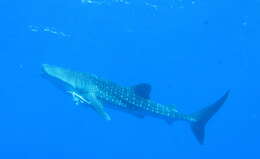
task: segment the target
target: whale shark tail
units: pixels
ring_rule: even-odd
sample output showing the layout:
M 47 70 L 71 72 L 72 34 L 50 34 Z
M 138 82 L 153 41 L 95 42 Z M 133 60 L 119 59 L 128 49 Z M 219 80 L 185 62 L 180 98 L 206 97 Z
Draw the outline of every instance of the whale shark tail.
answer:
M 204 143 L 205 131 L 205 127 L 207 123 L 214 115 L 222 106 L 225 102 L 228 97 L 230 91 L 227 91 L 221 98 L 214 103 L 191 115 L 194 120 L 195 118 L 195 121 L 191 121 L 191 128 L 194 135 L 200 144 L 202 144 Z

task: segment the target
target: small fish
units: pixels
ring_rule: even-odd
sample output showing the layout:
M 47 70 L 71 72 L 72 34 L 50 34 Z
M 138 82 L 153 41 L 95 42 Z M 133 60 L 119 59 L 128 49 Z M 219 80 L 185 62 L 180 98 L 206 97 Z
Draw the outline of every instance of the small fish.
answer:
M 112 108 L 123 111 L 127 112 L 140 118 L 142 118 L 145 116 L 150 116 L 162 119 L 170 123 L 181 120 L 189 122 L 191 126 L 192 131 L 195 136 L 200 144 L 204 143 L 205 126 L 211 118 L 222 106 L 226 100 L 228 96 L 230 91 L 228 91 L 218 100 L 214 103 L 206 107 L 199 111 L 192 114 L 185 114 L 178 111 L 175 106 L 171 105 L 166 105 L 158 103 L 150 99 L 151 85 L 144 83 L 129 87 L 124 87 L 117 84 L 108 80 L 103 79 L 91 74 L 79 72 L 64 68 L 47 64 L 43 64 L 42 69 L 45 76 L 65 91 L 71 95 L 76 104 L 87 104 L 104 119 L 109 121 L 111 118 L 109 114 L 105 110 L 104 105 L 110 106 Z

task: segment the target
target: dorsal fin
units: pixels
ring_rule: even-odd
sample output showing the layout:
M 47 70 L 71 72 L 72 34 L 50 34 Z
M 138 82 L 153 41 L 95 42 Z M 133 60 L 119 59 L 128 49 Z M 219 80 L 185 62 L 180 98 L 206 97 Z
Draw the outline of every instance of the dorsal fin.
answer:
M 150 84 L 142 83 L 137 85 L 136 85 L 132 87 L 135 93 L 140 96 L 144 98 L 148 99 L 150 98 L 151 86 Z

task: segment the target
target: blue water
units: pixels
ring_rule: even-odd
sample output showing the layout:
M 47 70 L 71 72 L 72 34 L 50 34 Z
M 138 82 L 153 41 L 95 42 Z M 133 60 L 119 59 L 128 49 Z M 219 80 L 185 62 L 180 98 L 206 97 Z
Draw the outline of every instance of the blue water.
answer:
M 153 159 L 166 158 L 185 159 L 256 158 L 260 158 L 259 154 L 260 130 L 259 126 L 260 118 L 259 90 L 260 48 L 260 0 L 246 1 L 241 0 L 235 1 L 175 0 L 132 0 L 124 1 L 108 0 L 102 1 L 94 0 L 83 3 L 79 0 L 8 1 L 2 0 L 0 6 L 1 29 L 0 60 L 0 70 L 1 74 L 0 95 L 1 102 L 0 117 L 0 158 L 39 159 L 53 158 L 72 159 L 121 159 Z M 84 105 L 76 106 L 70 97 L 41 77 L 41 67 L 42 63 L 47 63 L 67 67 L 80 71 L 93 73 L 123 85 L 129 86 L 145 82 L 152 85 L 151 98 L 161 103 L 168 104 L 175 104 L 180 111 L 187 113 L 191 113 L 213 102 L 223 95 L 226 90 L 231 89 L 231 95 L 223 107 L 209 122 L 206 129 L 205 145 L 199 145 L 191 132 L 188 124 L 184 122 L 177 122 L 169 125 L 164 121 L 149 117 L 140 119 L 128 114 L 114 110 L 107 110 L 112 118 L 111 122 L 104 121 L 93 111 Z

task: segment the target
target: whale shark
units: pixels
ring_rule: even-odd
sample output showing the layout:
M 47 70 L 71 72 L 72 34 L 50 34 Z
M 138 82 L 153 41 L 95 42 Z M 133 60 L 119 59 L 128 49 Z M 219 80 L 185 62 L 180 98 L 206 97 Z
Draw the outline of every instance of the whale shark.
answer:
M 49 80 L 71 96 L 76 105 L 81 104 L 87 105 L 90 107 L 105 120 L 110 121 L 112 117 L 107 112 L 104 106 L 123 111 L 131 114 L 137 117 L 142 118 L 146 116 L 154 117 L 165 120 L 168 124 L 178 121 L 187 121 L 190 125 L 193 133 L 200 144 L 204 144 L 205 132 L 205 126 L 212 117 L 223 105 L 228 97 L 230 90 L 226 91 L 223 96 L 213 103 L 192 114 L 187 114 L 180 112 L 174 105 L 168 104 L 170 105 L 161 104 L 150 99 L 151 85 L 146 83 L 142 83 L 132 86 L 122 86 L 111 81 L 99 77 L 93 74 L 76 71 L 70 69 L 48 64 L 43 64 L 42 67 L 43 76 Z

